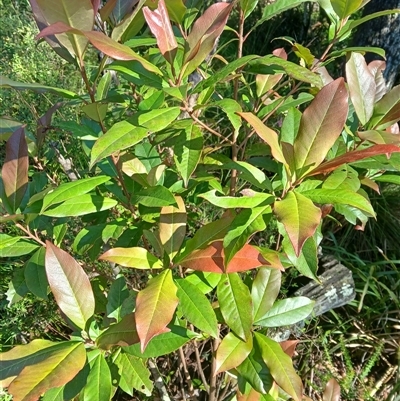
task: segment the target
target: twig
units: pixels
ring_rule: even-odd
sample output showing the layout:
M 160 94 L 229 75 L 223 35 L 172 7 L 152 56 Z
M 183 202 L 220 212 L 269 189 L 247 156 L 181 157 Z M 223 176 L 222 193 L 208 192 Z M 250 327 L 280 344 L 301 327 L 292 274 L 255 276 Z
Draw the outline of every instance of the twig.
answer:
M 203 369 L 201 365 L 201 359 L 197 344 L 196 342 L 194 345 L 194 347 L 196 360 L 197 366 L 198 371 L 203 384 L 206 391 L 209 392 L 210 390 L 206 377 L 205 377 Z
M 192 396 L 193 392 L 193 384 L 188 370 L 184 353 L 182 347 L 180 347 L 179 350 L 179 354 L 182 364 L 183 371 L 185 375 L 185 379 L 188 385 L 189 389 L 189 392 Z
M 17 223 L 14 225 L 25 233 L 31 238 L 37 242 L 41 245 L 45 247 L 46 247 L 46 244 L 36 236 L 31 233 L 29 229 L 26 228 L 19 223 Z
M 171 401 L 164 383 L 162 378 L 153 359 L 151 357 L 149 360 L 148 358 L 148 363 L 149 369 L 153 377 L 155 386 L 156 386 L 159 392 L 162 401 Z
M 212 349 L 213 347 L 213 352 L 210 377 L 209 397 L 209 401 L 217 401 L 217 375 L 215 375 L 216 365 L 216 361 L 215 354 L 220 342 L 219 338 L 215 338 L 213 342 Z

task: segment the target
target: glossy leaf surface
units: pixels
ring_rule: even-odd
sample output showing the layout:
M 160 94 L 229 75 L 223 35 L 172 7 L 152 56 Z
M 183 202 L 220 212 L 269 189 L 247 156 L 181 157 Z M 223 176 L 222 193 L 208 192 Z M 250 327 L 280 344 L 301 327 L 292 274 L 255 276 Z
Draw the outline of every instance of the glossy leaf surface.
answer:
M 299 256 L 304 243 L 307 239 L 313 235 L 321 219 L 321 210 L 313 204 L 311 200 L 305 196 L 295 191 L 290 191 L 282 201 L 275 202 L 274 211 L 279 221 L 283 224 L 293 246 L 297 256 Z
M 194 285 L 185 279 L 174 280 L 178 288 L 177 295 L 179 299 L 180 307 L 184 315 L 188 320 L 191 323 L 200 330 L 218 339 L 218 325 L 216 316 L 212 307 L 206 296 Z
M 80 329 L 84 329 L 87 321 L 94 313 L 95 302 L 91 286 L 88 277 L 80 265 L 66 252 L 47 241 L 46 246 L 45 267 L 50 288 L 58 305 L 64 314 Z
M 231 332 L 224 337 L 217 350 L 216 355 L 216 367 L 215 374 L 217 374 L 236 367 L 242 363 L 247 357 L 250 353 L 252 349 L 253 343 L 253 338 L 250 336 L 246 342 L 245 342 Z
M 238 274 L 234 273 L 235 274 L 224 274 L 217 288 L 217 292 L 220 309 L 226 323 L 238 337 L 245 341 L 249 339 L 251 331 L 251 327 L 253 322 L 252 315 L 252 303 L 250 293 L 248 288 L 241 279 Z
M 134 247 L 132 248 L 113 248 L 101 255 L 99 259 L 104 260 L 118 264 L 126 267 L 130 267 L 140 269 L 154 269 L 161 268 L 164 266 L 160 260 L 145 249 L 140 247 Z
M 159 334 L 168 331 L 167 326 L 171 321 L 174 312 L 178 303 L 178 299 L 176 296 L 177 289 L 172 279 L 172 275 L 171 270 L 166 270 L 149 280 L 147 287 L 138 293 L 136 301 L 136 310 L 135 314 L 136 320 L 137 332 L 139 336 L 141 345 L 142 353 L 151 339 Z

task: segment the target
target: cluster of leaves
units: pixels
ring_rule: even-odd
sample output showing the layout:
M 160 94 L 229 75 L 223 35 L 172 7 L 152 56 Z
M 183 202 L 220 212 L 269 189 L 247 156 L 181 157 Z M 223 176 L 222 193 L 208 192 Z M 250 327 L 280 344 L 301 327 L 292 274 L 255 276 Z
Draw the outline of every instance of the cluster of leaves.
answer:
M 389 170 L 397 170 L 399 149 L 400 86 L 387 91 L 382 76 L 384 61 L 366 64 L 360 49 L 331 49 L 363 21 L 350 18 L 366 1 L 318 1 L 331 20 L 331 39 L 325 52 L 318 59 L 300 43 L 291 43 L 300 63 L 289 62 L 283 47 L 266 56 L 242 56 L 245 41 L 244 22 L 257 5 L 257 1 L 216 2 L 199 15 L 195 0 L 186 5 L 180 0 L 139 0 L 132 11 L 130 2 L 109 0 L 101 9 L 99 0 L 30 0 L 40 33 L 55 52 L 78 68 L 87 89 L 84 96 L 62 88 L 17 82 L 1 76 L 1 87 L 52 93 L 64 99 L 37 121 L 37 133 L 28 137 L 21 122 L 0 137 L 6 141 L 6 156 L 1 172 L 1 221 L 17 228 L 22 235 L 0 234 L 0 250 L 5 258 L 27 257 L 21 280 L 34 295 L 47 300 L 49 289 L 73 333 L 69 341 L 57 342 L 38 339 L 2 354 L 0 381 L 17 400 L 67 400 L 79 397 L 110 400 L 118 387 L 132 396 L 134 390 L 150 396 L 154 388 L 147 365 L 148 359 L 169 354 L 190 343 L 199 350 L 200 344 L 207 345 L 209 366 L 202 366 L 199 355 L 199 373 L 210 400 L 217 400 L 221 374 L 228 371 L 236 377 L 238 400 L 303 399 L 302 383 L 293 366 L 291 343 L 278 343 L 267 336 L 268 329 L 295 324 L 311 315 L 314 302 L 304 297 L 278 299 L 282 272 L 291 265 L 304 275 L 315 280 L 322 221 L 333 209 L 361 230 L 375 213 L 362 184 L 379 192 L 376 180 L 385 181 L 384 169 L 373 170 L 367 162 L 382 157 Z M 80 139 L 86 163 L 73 182 L 58 182 L 43 166 L 47 135 L 54 111 L 67 106 L 81 107 L 80 119 L 59 122 L 55 128 Z M 214 72 L 211 60 L 221 58 L 214 49 L 234 7 L 239 11 L 238 52 L 234 61 L 222 60 L 225 66 Z M 222 212 L 189 235 L 186 227 L 198 225 L 192 211 L 206 202 Z M 271 222 L 277 222 L 280 235 L 274 250 L 256 245 L 253 235 L 263 232 Z M 133 284 L 128 275 L 90 274 L 100 262 L 135 270 L 140 278 Z M 260 24 L 303 2 L 279 0 L 265 7 Z M 346 79 L 330 77 L 324 65 L 347 54 Z M 101 53 L 96 72 L 87 75 L 85 57 L 89 42 Z M 81 228 L 71 243 L 67 238 L 73 224 Z M 337 394 L 337 386 L 331 381 L 326 390 Z M 208 117 L 217 108 L 218 120 Z M 72 255 L 85 261 L 83 267 Z M 209 382 L 203 372 L 210 371 Z

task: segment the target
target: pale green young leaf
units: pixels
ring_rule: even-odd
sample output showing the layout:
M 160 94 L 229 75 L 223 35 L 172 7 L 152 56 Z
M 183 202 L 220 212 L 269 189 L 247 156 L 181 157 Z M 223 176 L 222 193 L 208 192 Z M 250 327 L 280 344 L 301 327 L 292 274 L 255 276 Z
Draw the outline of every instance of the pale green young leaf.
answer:
M 199 195 L 199 197 L 203 198 L 215 206 L 226 209 L 233 208 L 254 208 L 260 205 L 268 205 L 273 203 L 275 199 L 272 195 L 264 193 L 254 192 L 249 196 L 236 197 L 230 196 L 217 196 L 216 193 L 217 191 L 215 189 Z
M 245 20 L 248 17 L 258 4 L 259 0 L 241 0 L 240 2 L 240 6 L 243 11 Z
M 188 320 L 191 323 L 200 330 L 218 339 L 218 325 L 215 313 L 209 301 L 201 291 L 194 285 L 185 279 L 179 279 L 174 281 L 178 288 L 177 297 L 179 298 L 180 306 L 184 315 Z
M 315 302 L 305 297 L 296 297 L 292 298 L 288 298 L 277 301 L 264 315 L 260 316 L 258 320 L 255 320 L 254 324 L 266 327 L 275 327 L 288 326 L 294 324 L 307 318 L 312 312 Z
M 245 342 L 231 332 L 224 337 L 217 350 L 216 355 L 215 374 L 217 374 L 234 368 L 241 364 L 248 356 L 252 350 L 253 344 L 253 338 L 251 335 L 246 342 Z
M 47 241 L 46 245 L 45 268 L 50 288 L 58 305 L 64 314 L 80 329 L 84 329 L 88 319 L 93 316 L 95 304 L 93 292 L 88 277 L 80 265 L 68 253 L 53 245 L 51 242 Z
M 255 340 L 260 350 L 261 355 L 269 370 L 275 382 L 296 401 L 300 401 L 302 399 L 303 387 L 300 377 L 296 373 L 291 358 L 284 352 L 279 344 L 260 333 L 255 332 Z
M 370 121 L 369 126 L 373 129 L 382 130 L 386 128 L 399 121 L 400 117 L 400 85 L 394 87 L 387 93 L 375 104 L 374 109 L 373 115 Z
M 352 14 L 360 8 L 363 2 L 363 0 L 331 0 L 331 3 L 334 10 L 340 19 L 344 19 Z
M 118 371 L 120 375 L 119 387 L 128 394 L 132 396 L 133 394 L 133 389 L 137 390 L 149 397 L 152 395 L 153 383 L 150 377 L 150 372 L 146 367 L 143 359 L 134 356 L 124 352 L 120 352 L 116 358 L 115 363 L 118 367 Z
M 247 341 L 251 334 L 251 329 L 253 321 L 252 314 L 252 302 L 250 292 L 247 286 L 243 282 L 237 273 L 231 273 L 229 274 L 223 274 L 217 288 L 217 294 L 221 312 L 227 325 L 229 326 L 236 335 L 245 341 Z
M 1 257 L 15 257 L 25 255 L 30 253 L 36 250 L 39 246 L 37 243 L 19 236 L 15 237 L 10 236 L 6 234 L 0 233 L 0 253 Z
M 103 353 L 99 352 L 99 350 L 93 350 L 88 356 L 90 364 L 90 371 L 87 380 L 87 382 L 81 394 L 80 399 L 83 401 L 110 401 L 113 393 L 111 372 Z
M 260 268 L 258 271 L 251 288 L 251 296 L 252 300 L 254 321 L 258 321 L 260 317 L 265 315 L 272 306 L 279 294 L 281 282 L 281 273 L 279 270 L 271 268 Z

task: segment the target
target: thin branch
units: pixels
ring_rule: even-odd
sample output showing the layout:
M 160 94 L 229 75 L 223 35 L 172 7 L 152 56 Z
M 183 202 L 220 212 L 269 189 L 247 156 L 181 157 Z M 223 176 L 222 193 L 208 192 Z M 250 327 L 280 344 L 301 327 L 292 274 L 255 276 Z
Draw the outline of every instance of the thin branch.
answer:
M 45 247 L 46 247 L 46 244 L 35 235 L 30 232 L 29 228 L 26 228 L 19 223 L 17 223 L 14 225 L 25 233 L 32 239 L 39 243 L 41 245 Z

